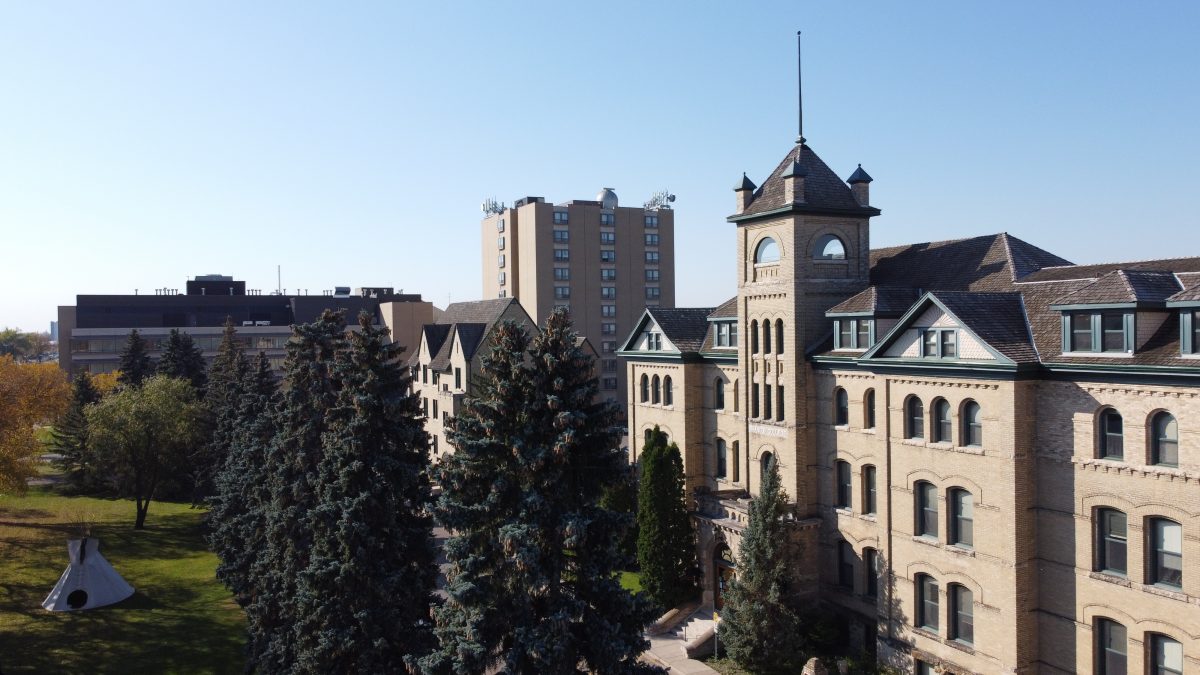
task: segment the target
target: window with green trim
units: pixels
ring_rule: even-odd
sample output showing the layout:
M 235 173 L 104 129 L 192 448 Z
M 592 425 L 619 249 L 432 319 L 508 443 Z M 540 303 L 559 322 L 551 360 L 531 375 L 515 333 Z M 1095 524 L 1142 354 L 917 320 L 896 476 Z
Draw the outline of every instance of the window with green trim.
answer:
M 958 354 L 957 329 L 927 329 L 922 332 L 921 342 L 922 346 L 922 358 L 957 358 Z
M 875 336 L 874 319 L 840 319 L 835 321 L 835 349 L 856 349 L 865 350 L 873 346 Z
M 1068 315 L 1065 321 L 1064 338 L 1067 342 L 1064 346 L 1064 351 L 1075 352 L 1123 353 L 1132 351 L 1133 314 L 1124 312 L 1076 312 Z

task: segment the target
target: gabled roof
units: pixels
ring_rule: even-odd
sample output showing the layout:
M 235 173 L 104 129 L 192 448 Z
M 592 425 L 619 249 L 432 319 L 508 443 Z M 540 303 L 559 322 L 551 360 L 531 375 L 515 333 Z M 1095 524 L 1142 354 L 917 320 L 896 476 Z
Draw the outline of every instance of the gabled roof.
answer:
M 883 286 L 899 286 L 930 290 L 1010 291 L 1013 283 L 1044 267 L 1052 265 L 1070 265 L 1068 261 L 1005 233 L 963 239 L 907 245 L 871 250 L 871 284 Z
M 863 356 L 868 360 L 881 357 L 894 342 L 909 329 L 913 321 L 931 306 L 936 306 L 950 315 L 960 328 L 971 333 L 995 354 L 1001 362 L 1007 361 L 1013 364 L 1038 363 L 1038 355 L 1027 326 L 1025 313 L 1020 294 L 1015 292 L 1005 293 L 943 291 L 927 293 L 909 309 L 903 318 Z M 949 364 L 954 361 L 948 360 L 937 363 Z
M 1167 299 L 1168 303 L 1187 303 L 1200 302 L 1200 280 L 1198 280 Z
M 871 216 L 881 213 L 877 208 L 860 206 L 848 185 L 844 182 L 806 145 L 796 145 L 788 153 L 761 186 L 753 192 L 751 201 L 743 212 L 729 217 L 729 221 L 740 221 L 759 215 L 786 210 L 841 213 Z M 785 199 L 784 176 L 793 172 L 804 177 L 804 203 L 793 204 Z
M 868 314 L 879 317 L 899 316 L 905 313 L 917 298 L 915 289 L 903 287 L 885 287 L 872 286 L 827 310 L 826 315 L 857 315 Z
M 1181 290 L 1181 285 L 1172 272 L 1163 270 L 1128 270 L 1121 269 L 1108 273 L 1082 287 L 1062 295 L 1051 306 L 1115 304 L 1162 304 L 1170 297 Z
M 465 358 L 470 360 L 494 325 L 517 300 L 511 298 L 493 299 L 450 304 L 434 324 L 427 324 L 422 328 L 431 358 L 429 366 L 436 370 L 443 370 L 449 367 L 449 360 L 455 338 L 461 343 Z M 419 353 L 415 353 L 408 362 L 414 365 L 418 363 Z
M 1058 281 L 1084 279 L 1094 279 L 1117 270 L 1168 270 L 1179 274 L 1196 273 L 1200 272 L 1200 257 L 1181 258 L 1094 264 L 1086 265 L 1071 265 L 1047 267 L 1031 274 L 1021 281 L 1035 282 Z
M 666 337 L 677 347 L 680 352 L 698 352 L 709 329 L 708 318 L 715 308 L 668 308 L 654 307 L 646 309 L 661 329 Z
M 737 309 L 737 296 L 735 296 L 716 307 L 709 315 L 709 319 L 714 319 L 737 318 L 738 314 Z

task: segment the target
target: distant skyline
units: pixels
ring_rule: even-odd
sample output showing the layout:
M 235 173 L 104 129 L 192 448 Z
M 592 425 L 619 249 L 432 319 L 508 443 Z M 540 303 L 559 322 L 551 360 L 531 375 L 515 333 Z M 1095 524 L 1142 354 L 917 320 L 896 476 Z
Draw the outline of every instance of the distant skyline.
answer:
M 796 136 L 795 31 L 804 31 L 805 134 L 811 147 L 844 179 L 860 163 L 874 177 L 872 247 L 1005 232 L 1078 263 L 1200 255 L 1200 227 L 1189 200 L 1200 178 L 1200 70 L 1196 53 L 1200 6 L 1193 2 L 819 3 L 759 3 L 283 3 L 9 3 L 0 8 L 0 229 L 5 253 L 0 270 L 0 325 L 42 331 L 77 294 L 150 292 L 209 272 L 231 275 L 266 293 L 275 288 L 277 264 L 287 291 L 391 285 L 437 304 L 480 298 L 479 202 L 537 195 L 554 202 L 593 198 L 602 187 L 613 187 L 624 205 L 639 205 L 659 189 L 675 193 L 678 306 L 714 306 L 735 294 L 733 187 L 743 171 L 760 184 L 790 148 Z

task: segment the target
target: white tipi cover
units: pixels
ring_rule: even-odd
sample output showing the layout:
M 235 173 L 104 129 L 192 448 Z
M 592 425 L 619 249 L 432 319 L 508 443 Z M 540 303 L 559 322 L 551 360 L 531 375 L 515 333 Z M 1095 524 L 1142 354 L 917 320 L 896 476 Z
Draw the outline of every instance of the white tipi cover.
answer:
M 86 538 L 69 540 L 68 545 L 70 564 L 42 605 L 48 611 L 69 611 L 95 608 L 120 602 L 133 594 L 134 590 L 115 570 L 98 551 L 98 540 Z

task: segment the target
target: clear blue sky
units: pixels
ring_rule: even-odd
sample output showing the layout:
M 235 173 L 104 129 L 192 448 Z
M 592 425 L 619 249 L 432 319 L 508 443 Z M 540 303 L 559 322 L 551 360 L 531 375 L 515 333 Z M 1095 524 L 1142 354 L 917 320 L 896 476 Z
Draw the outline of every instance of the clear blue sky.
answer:
M 639 204 L 658 188 L 677 193 L 678 303 L 696 306 L 717 304 L 734 293 L 733 185 L 744 170 L 758 183 L 788 150 L 795 136 L 795 30 L 805 31 L 805 132 L 811 146 L 844 178 L 860 161 L 875 179 L 871 201 L 885 212 L 872 225 L 874 246 L 1008 232 L 1078 262 L 1200 255 L 1200 231 L 1193 198 L 1200 176 L 1199 2 L 661 2 L 434 3 L 148 2 L 7 2 L 0 12 L 0 325 L 42 330 L 77 293 L 121 293 L 182 286 L 191 275 L 223 272 L 270 290 L 280 263 L 285 289 L 392 284 L 438 303 L 479 298 L 479 201 L 543 195 L 549 200 L 592 199 L 601 186 L 613 186 L 625 204 Z

